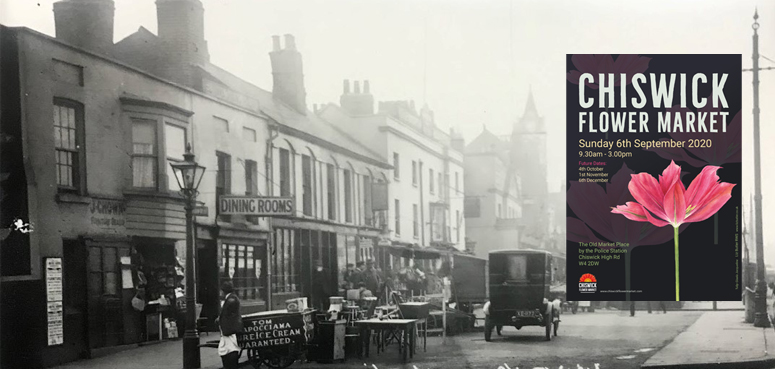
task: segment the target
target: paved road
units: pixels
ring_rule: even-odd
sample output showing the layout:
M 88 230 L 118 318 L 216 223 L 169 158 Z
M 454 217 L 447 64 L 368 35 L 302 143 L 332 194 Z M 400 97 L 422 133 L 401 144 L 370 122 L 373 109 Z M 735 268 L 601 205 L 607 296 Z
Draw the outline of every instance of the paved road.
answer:
M 596 369 L 618 369 L 637 368 L 659 349 L 668 343 L 679 333 L 697 320 L 702 312 L 669 312 L 665 314 L 649 314 L 639 311 L 635 317 L 630 317 L 627 312 L 598 310 L 594 313 L 567 314 L 562 316 L 559 334 L 552 342 L 544 342 L 542 327 L 526 327 L 519 331 L 512 327 L 504 328 L 502 337 L 497 337 L 494 332 L 492 342 L 484 341 L 482 333 L 470 333 L 448 338 L 448 345 L 441 345 L 441 337 L 429 338 L 428 352 L 418 354 L 409 365 L 397 365 L 398 353 L 390 351 L 362 361 L 351 359 L 345 363 L 324 366 L 310 363 L 293 365 L 299 368 L 328 368 L 339 367 L 357 368 L 448 368 L 477 368 L 496 369 L 501 368 Z

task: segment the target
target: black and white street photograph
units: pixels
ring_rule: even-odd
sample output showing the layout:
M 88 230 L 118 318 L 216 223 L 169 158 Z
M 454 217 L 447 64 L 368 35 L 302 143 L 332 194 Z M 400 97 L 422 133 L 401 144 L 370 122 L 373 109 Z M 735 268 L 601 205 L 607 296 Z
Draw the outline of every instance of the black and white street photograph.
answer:
M 763 0 L 0 0 L 0 369 L 280 369 L 443 369 L 466 368 L 501 369 L 775 368 L 775 1 Z M 671 150 L 616 149 L 614 130 L 606 152 L 576 148 L 582 127 L 565 102 L 576 93 L 595 98 L 594 112 L 622 111 L 636 92 L 676 118 L 654 142 L 694 142 L 702 147 Z M 665 60 L 688 60 L 676 70 L 710 70 L 710 58 L 742 63 L 723 65 L 735 75 L 677 76 Z M 661 172 L 652 175 L 620 163 L 633 152 Z M 615 274 L 588 252 L 581 245 L 622 262 Z M 587 125 L 608 146 L 607 120 Z M 725 120 L 707 124 L 726 135 L 708 135 L 702 118 L 717 115 Z M 729 115 L 713 111 L 728 101 L 736 107 Z M 612 174 L 579 172 L 604 169 Z

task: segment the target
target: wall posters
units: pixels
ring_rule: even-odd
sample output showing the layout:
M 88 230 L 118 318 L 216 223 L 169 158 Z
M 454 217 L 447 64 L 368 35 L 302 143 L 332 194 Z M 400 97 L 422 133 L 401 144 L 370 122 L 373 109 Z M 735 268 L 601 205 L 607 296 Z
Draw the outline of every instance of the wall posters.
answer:
M 48 346 L 53 346 L 63 344 L 64 331 L 63 328 L 63 299 L 62 258 L 44 258 L 45 277 L 47 296 L 47 312 L 48 334 L 47 342 Z
M 578 55 L 567 55 L 566 68 L 567 141 L 566 146 L 567 198 L 567 298 L 572 301 L 738 301 L 741 297 L 741 241 L 741 83 L 742 55 Z

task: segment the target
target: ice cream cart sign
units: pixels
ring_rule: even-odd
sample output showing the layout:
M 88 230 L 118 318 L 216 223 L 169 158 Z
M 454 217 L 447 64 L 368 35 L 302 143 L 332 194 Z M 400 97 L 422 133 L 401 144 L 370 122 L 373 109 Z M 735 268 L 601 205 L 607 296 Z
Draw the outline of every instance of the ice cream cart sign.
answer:
M 314 328 L 306 314 L 286 314 L 282 315 L 268 315 L 253 317 L 243 316 L 244 331 L 238 334 L 238 341 L 241 348 L 246 349 L 266 348 L 306 342 Z

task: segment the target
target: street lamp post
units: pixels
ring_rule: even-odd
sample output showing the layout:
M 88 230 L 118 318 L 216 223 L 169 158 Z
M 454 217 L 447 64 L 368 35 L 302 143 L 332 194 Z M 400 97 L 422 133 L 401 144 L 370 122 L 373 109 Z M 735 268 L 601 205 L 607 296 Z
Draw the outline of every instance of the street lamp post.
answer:
M 193 369 L 201 367 L 199 344 L 199 337 L 196 325 L 196 304 L 195 295 L 196 283 L 194 259 L 193 213 L 198 187 L 204 174 L 205 168 L 196 163 L 195 157 L 191 152 L 190 144 L 187 144 L 184 156 L 184 161 L 170 163 L 181 192 L 186 201 L 185 207 L 186 219 L 186 277 L 185 291 L 186 299 L 186 314 L 185 331 L 183 339 L 183 369 Z
M 753 64 L 752 68 L 753 76 L 753 94 L 754 158 L 754 166 L 755 176 L 754 180 L 755 192 L 754 198 L 755 204 L 755 238 L 757 270 L 757 280 L 755 288 L 755 299 L 754 303 L 755 311 L 754 327 L 770 327 L 771 325 L 767 316 L 766 305 L 766 295 L 767 291 L 765 267 L 763 253 L 762 204 L 761 181 L 761 167 L 759 131 L 759 117 L 760 113 L 759 104 L 759 68 L 758 61 L 759 57 L 758 46 L 758 10 L 754 15 L 753 32 Z

